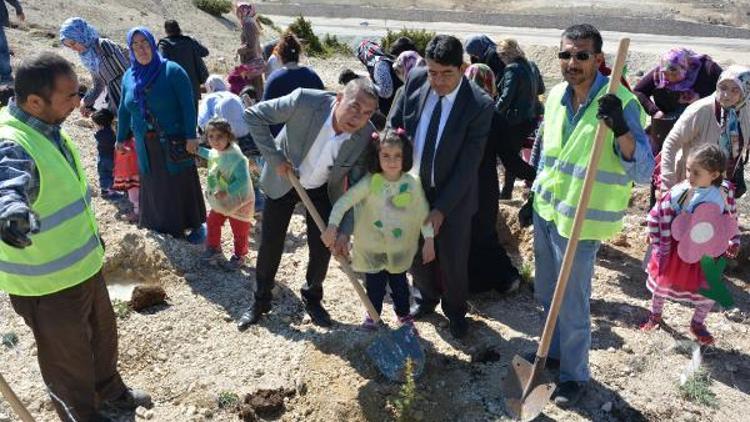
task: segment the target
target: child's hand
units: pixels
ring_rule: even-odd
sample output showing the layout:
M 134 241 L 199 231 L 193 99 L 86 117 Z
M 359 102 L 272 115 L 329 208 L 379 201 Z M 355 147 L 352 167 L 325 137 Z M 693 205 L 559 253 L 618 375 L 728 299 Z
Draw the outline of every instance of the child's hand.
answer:
M 337 226 L 329 225 L 327 229 L 322 233 L 321 238 L 322 241 L 325 246 L 330 249 L 333 247 L 338 233 Z
M 435 255 L 434 238 L 426 238 L 423 247 L 422 252 L 423 264 L 427 264 L 435 260 Z

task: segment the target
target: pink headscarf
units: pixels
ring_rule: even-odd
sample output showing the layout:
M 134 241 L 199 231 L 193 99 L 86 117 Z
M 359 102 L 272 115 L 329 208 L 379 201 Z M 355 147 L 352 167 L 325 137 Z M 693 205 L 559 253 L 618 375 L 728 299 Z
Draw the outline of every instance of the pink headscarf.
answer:
M 671 49 L 661 57 L 657 75 L 657 88 L 665 88 L 671 91 L 683 92 L 692 90 L 702 66 L 702 59 L 706 56 L 698 54 L 691 50 L 683 47 L 677 47 Z M 664 71 L 670 69 L 677 70 L 682 78 L 677 82 L 669 82 L 664 75 Z

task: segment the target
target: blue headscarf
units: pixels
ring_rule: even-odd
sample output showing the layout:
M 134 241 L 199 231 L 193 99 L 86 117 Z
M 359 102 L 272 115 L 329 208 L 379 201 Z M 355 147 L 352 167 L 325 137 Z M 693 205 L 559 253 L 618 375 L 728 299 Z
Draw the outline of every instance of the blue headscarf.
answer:
M 97 73 L 99 69 L 100 59 L 94 47 L 99 39 L 99 35 L 96 29 L 85 21 L 82 17 L 73 17 L 66 20 L 61 26 L 59 35 L 61 43 L 68 39 L 74 41 L 86 47 L 86 51 L 78 54 L 84 66 L 92 72 Z
M 464 46 L 465 51 L 468 55 L 477 57 L 481 60 L 484 60 L 489 49 L 496 49 L 496 44 L 490 38 L 485 35 L 474 35 L 466 39 Z
M 158 51 L 155 39 L 152 33 L 146 27 L 134 27 L 127 33 L 127 44 L 130 51 L 130 59 L 132 74 L 135 84 L 134 98 L 139 107 L 145 120 L 147 115 L 146 110 L 146 90 L 153 82 L 159 74 L 161 67 L 167 60 L 162 57 Z M 132 47 L 133 37 L 139 33 L 144 36 L 150 45 L 152 56 L 151 62 L 146 65 L 142 65 L 136 58 Z

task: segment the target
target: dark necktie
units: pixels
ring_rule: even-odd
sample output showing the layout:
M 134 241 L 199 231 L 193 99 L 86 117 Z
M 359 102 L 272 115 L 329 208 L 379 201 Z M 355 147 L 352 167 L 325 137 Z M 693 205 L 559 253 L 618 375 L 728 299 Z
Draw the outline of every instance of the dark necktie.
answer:
M 420 176 L 424 184 L 426 182 L 428 186 L 432 186 L 432 176 L 433 164 L 437 141 L 442 111 L 442 102 L 443 96 L 440 96 L 433 110 L 427 132 L 425 138 L 420 168 Z

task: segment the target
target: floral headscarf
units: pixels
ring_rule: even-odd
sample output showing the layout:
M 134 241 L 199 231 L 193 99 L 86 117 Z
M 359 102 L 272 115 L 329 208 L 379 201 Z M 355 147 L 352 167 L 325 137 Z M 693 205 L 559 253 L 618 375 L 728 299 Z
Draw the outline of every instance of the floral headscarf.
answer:
M 691 91 L 696 81 L 702 65 L 702 59 L 706 56 L 700 55 L 689 49 L 682 47 L 677 47 L 671 49 L 661 57 L 657 75 L 657 79 L 656 84 L 657 88 L 665 88 L 672 91 L 682 92 Z M 670 69 L 678 71 L 681 77 L 679 81 L 675 82 L 669 82 L 664 75 L 664 71 Z
M 466 53 L 470 56 L 478 57 L 481 61 L 485 60 L 488 50 L 495 50 L 497 47 L 495 42 L 485 35 L 475 35 L 466 39 L 464 46 Z
M 731 81 L 737 85 L 742 92 L 740 101 L 734 106 L 724 109 L 724 117 L 722 127 L 722 131 L 719 141 L 719 145 L 728 158 L 733 159 L 735 155 L 733 139 L 739 136 L 739 115 L 742 108 L 745 107 L 750 97 L 750 68 L 737 65 L 733 65 L 726 68 L 721 74 L 717 82 L 717 91 L 719 84 L 725 81 Z M 750 132 L 750 128 L 743 128 L 746 132 Z
M 357 47 L 356 52 L 358 58 L 362 64 L 369 68 L 373 68 L 382 57 L 386 57 L 385 53 L 380 45 L 374 41 L 365 38 Z
M 488 65 L 481 63 L 475 63 L 468 67 L 465 72 L 465 77 L 475 83 L 494 99 L 497 95 L 497 86 L 496 88 L 494 73 Z
M 402 71 L 403 80 L 406 81 L 411 70 L 416 66 L 424 66 L 425 64 L 424 60 L 417 52 L 413 51 L 404 51 L 397 57 L 393 65 L 394 70 L 399 69 Z
M 84 66 L 91 72 L 97 73 L 99 69 L 100 59 L 94 47 L 99 39 L 99 35 L 96 29 L 80 17 L 73 17 L 66 20 L 61 26 L 59 34 L 61 43 L 67 40 L 74 41 L 86 47 L 86 50 L 78 54 Z
M 135 83 L 135 87 L 134 98 L 139 107 L 143 117 L 147 119 L 146 103 L 147 89 L 159 75 L 162 65 L 166 60 L 159 53 L 153 34 L 146 27 L 134 27 L 127 33 L 127 43 L 130 53 L 131 72 Z M 133 39 L 136 34 L 142 34 L 150 45 L 152 55 L 152 59 L 148 64 L 144 65 L 138 62 L 132 48 Z

